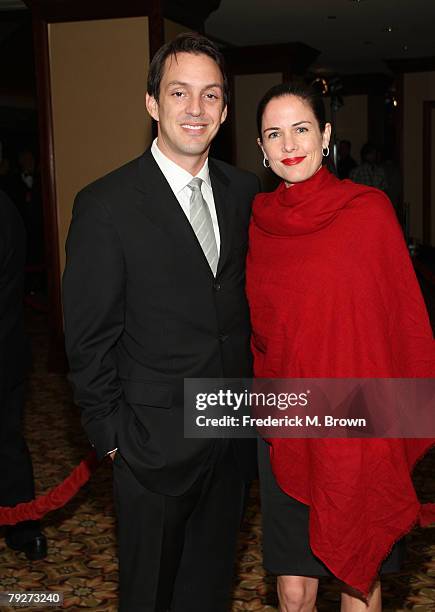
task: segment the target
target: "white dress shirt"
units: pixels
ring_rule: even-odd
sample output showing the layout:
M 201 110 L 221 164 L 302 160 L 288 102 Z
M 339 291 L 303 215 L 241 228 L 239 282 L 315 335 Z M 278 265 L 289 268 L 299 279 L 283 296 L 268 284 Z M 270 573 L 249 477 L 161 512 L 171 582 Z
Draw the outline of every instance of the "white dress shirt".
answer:
M 164 155 L 158 147 L 158 138 L 153 141 L 151 148 L 151 152 L 155 160 L 170 186 L 183 211 L 190 223 L 190 201 L 192 190 L 187 186 L 194 177 L 188 172 Z M 209 208 L 210 212 L 217 246 L 218 254 L 220 253 L 220 235 L 215 203 L 209 173 L 208 158 L 201 169 L 195 176 L 202 179 L 201 190 L 203 196 Z

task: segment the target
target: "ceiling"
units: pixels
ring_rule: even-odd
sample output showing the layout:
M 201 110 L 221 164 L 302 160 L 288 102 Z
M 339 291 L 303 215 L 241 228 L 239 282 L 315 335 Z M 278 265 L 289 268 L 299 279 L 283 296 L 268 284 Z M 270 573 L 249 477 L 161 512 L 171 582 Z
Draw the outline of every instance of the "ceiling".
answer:
M 26 7 L 25 3 L 20 0 L 0 0 L 0 10 L 13 10 L 26 8 Z
M 321 0 L 222 0 L 219 9 L 210 15 L 206 23 L 206 33 L 224 41 L 237 45 L 248 45 L 274 43 L 302 42 L 322 51 L 314 66 L 320 71 L 329 71 L 343 73 L 388 72 L 384 59 L 410 58 L 435 56 L 435 0 Z M 393 28 L 391 32 L 385 29 L 389 27 Z
M 320 72 L 357 73 L 389 72 L 384 59 L 435 57 L 435 0 L 221 0 L 220 6 L 205 22 L 205 32 L 218 39 L 237 46 L 277 43 L 302 42 L 320 50 L 321 54 L 313 67 Z M 20 0 L 0 0 L 0 10 L 25 8 L 25 4 Z M 189 6 L 192 0 L 177 0 L 181 10 L 183 4 Z M 5 23 L 4 28 L 11 27 Z

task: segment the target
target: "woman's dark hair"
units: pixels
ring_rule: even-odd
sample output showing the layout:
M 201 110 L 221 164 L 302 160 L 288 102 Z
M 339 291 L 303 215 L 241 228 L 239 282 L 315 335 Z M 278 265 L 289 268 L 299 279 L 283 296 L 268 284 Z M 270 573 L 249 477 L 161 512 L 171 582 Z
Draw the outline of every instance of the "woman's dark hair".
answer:
M 257 125 L 259 137 L 262 142 L 262 131 L 261 130 L 263 114 L 268 103 L 273 99 L 291 95 L 299 98 L 309 105 L 318 122 L 321 133 L 324 132 L 326 121 L 325 109 L 322 97 L 316 90 L 309 86 L 290 82 L 286 82 L 274 86 L 265 93 L 258 106 L 257 111 Z
M 223 80 L 223 97 L 224 105 L 228 104 L 229 91 L 228 79 L 225 70 L 225 62 L 222 54 L 214 43 L 207 38 L 195 32 L 188 32 L 180 34 L 173 40 L 165 44 L 157 51 L 152 60 L 149 69 L 147 85 L 147 92 L 158 101 L 159 99 L 161 81 L 163 76 L 166 59 L 169 57 L 175 57 L 179 53 L 190 53 L 198 55 L 202 54 L 206 55 L 216 62 L 222 74 Z

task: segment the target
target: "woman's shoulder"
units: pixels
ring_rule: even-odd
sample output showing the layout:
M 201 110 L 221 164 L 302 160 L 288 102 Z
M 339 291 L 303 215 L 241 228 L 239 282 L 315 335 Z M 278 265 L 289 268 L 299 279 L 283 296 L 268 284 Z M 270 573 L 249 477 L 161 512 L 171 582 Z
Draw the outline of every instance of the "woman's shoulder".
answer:
M 338 189 L 342 192 L 342 196 L 346 201 L 345 208 L 359 217 L 361 221 L 366 220 L 372 224 L 376 220 L 389 223 L 392 221 L 397 222 L 397 220 L 393 205 L 387 195 L 382 191 L 376 188 L 367 186 L 346 179 L 339 182 Z
M 350 235 L 354 251 L 358 253 L 370 253 L 392 251 L 398 252 L 406 250 L 402 230 L 392 203 L 386 194 L 378 189 L 354 183 L 348 180 L 343 180 L 341 187 L 347 191 L 347 199 L 341 217 L 344 226 L 347 230 L 346 235 Z

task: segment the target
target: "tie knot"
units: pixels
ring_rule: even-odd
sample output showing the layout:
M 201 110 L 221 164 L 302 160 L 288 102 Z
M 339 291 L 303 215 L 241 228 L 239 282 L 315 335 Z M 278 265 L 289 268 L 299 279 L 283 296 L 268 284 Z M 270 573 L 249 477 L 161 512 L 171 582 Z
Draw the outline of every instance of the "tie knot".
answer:
M 201 178 L 197 177 L 195 177 L 189 182 L 188 186 L 193 192 L 197 191 L 195 192 L 201 191 L 201 186 L 203 181 Z

